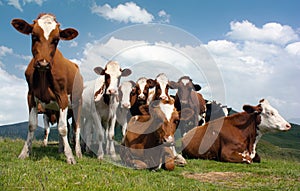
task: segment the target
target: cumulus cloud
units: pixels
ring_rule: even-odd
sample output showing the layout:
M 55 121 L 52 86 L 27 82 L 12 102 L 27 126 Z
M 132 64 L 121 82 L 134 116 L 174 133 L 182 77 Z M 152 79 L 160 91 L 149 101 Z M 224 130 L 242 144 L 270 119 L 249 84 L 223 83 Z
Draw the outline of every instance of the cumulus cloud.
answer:
M 7 4 L 12 6 L 19 10 L 19 11 L 23 12 L 23 9 L 19 1 L 20 0 L 8 0 Z M 23 6 L 26 4 L 30 3 L 34 3 L 40 6 L 42 5 L 45 0 L 23 0 L 22 3 L 23 1 Z
M 159 22 L 162 23 L 170 23 L 170 18 L 171 16 L 170 15 L 165 12 L 167 11 L 162 10 L 158 12 L 159 20 L 160 18 Z
M 241 22 L 231 22 L 231 30 L 226 35 L 230 38 L 225 40 L 210 41 L 205 45 L 220 68 L 222 73 L 226 89 L 226 99 L 229 105 L 240 110 L 242 103 L 253 103 L 263 97 L 269 99 L 272 104 L 279 109 L 279 111 L 290 118 L 296 118 L 300 116 L 298 108 L 300 104 L 299 99 L 299 84 L 300 78 L 298 74 L 300 73 L 300 45 L 299 38 L 296 31 L 289 26 L 273 23 L 266 23 L 262 28 L 258 28 L 253 24 L 247 21 Z
M 292 41 L 298 40 L 299 38 L 296 32 L 290 26 L 286 25 L 282 25 L 278 23 L 268 23 L 264 25 L 260 28 L 257 27 L 252 23 L 248 21 L 244 21 L 240 22 L 232 22 L 230 23 L 231 31 L 227 33 L 228 37 L 234 40 L 243 40 L 243 41 L 247 40 L 254 41 L 271 43 L 278 44 L 286 44 Z
M 92 13 L 94 13 L 108 20 L 113 20 L 126 23 L 145 23 L 143 24 L 149 23 L 153 21 L 154 17 L 153 15 L 149 13 L 144 9 L 138 6 L 136 3 L 132 2 L 127 2 L 124 4 L 120 4 L 116 7 L 112 8 L 109 4 L 104 4 L 103 6 L 99 6 L 95 4 L 93 5 L 91 9 Z

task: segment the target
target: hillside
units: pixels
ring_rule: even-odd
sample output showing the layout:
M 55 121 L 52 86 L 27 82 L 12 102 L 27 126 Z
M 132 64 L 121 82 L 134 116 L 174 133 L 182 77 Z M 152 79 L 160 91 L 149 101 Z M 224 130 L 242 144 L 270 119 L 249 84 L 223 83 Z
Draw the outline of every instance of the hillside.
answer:
M 264 135 L 261 140 L 263 140 L 281 148 L 287 148 L 300 150 L 300 125 L 294 124 L 292 124 L 292 127 L 290 131 L 286 132 L 269 133 Z M 22 123 L 0 126 L 0 137 L 5 137 L 14 139 L 18 138 L 26 140 L 27 136 L 28 126 L 28 122 L 22 122 Z M 51 132 L 49 137 L 49 141 L 57 141 L 58 139 L 58 132 L 56 127 L 52 127 Z M 35 132 L 35 136 L 36 140 L 42 140 L 44 136 L 44 131 L 42 127 L 38 127 L 36 131 Z M 120 134 L 122 132 L 117 132 L 122 128 L 116 128 L 116 138 L 121 141 Z

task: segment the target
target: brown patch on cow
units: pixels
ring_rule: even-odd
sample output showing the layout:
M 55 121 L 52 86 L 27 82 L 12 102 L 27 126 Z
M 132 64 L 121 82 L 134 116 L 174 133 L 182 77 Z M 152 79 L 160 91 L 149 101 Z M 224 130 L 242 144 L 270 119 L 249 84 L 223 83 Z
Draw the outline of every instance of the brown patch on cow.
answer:
M 210 183 L 218 183 L 220 184 L 225 183 L 230 181 L 231 182 L 242 178 L 246 176 L 248 176 L 252 173 L 233 172 L 214 172 L 200 173 L 196 173 L 184 172 L 183 175 L 184 177 L 197 180 L 201 182 Z

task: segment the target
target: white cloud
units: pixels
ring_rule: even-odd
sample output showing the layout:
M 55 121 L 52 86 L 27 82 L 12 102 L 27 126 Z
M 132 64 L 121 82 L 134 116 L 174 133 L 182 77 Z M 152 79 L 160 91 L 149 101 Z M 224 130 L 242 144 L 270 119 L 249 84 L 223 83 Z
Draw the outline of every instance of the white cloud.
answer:
M 162 10 L 158 12 L 158 17 L 159 15 L 160 21 L 158 22 L 163 23 L 170 23 L 170 17 L 172 17 L 163 10 Z
M 27 86 L 25 80 L 20 79 L 15 76 L 11 75 L 5 71 L 1 68 L 0 69 L 0 103 L 1 107 L 0 114 L 0 125 L 24 121 L 28 120 L 28 115 L 25 115 L 28 113 L 27 104 Z
M 12 6 L 19 10 L 19 11 L 23 12 L 23 9 L 19 1 L 20 0 L 8 0 L 7 4 Z M 23 0 L 22 3 L 23 1 L 23 6 L 29 3 L 34 3 L 40 6 L 42 5 L 44 1 L 47 1 L 45 0 Z
M 300 56 L 300 42 L 296 42 L 294 43 L 290 43 L 292 44 L 287 45 L 285 49 L 289 54 L 294 55 Z
M 231 31 L 227 33 L 227 36 L 234 40 L 243 40 L 241 41 L 247 40 L 254 41 L 271 43 L 278 44 L 286 44 L 292 41 L 298 40 L 299 38 L 296 32 L 290 26 L 286 25 L 282 25 L 278 23 L 268 23 L 264 25 L 260 28 L 256 27 L 255 25 L 248 21 L 243 21 L 241 22 L 232 22 L 230 23 L 231 29 Z
M 137 5 L 133 2 L 127 2 L 124 4 L 119 4 L 117 7 L 113 8 L 108 4 L 102 5 L 104 6 L 99 6 L 95 4 L 91 7 L 92 12 L 101 16 L 108 20 L 115 20 L 120 22 L 129 23 L 129 22 L 134 23 L 144 23 L 144 24 L 152 22 L 154 18 L 152 14 L 148 13 L 147 10 L 143 9 Z
M 300 104 L 299 97 L 300 65 L 300 44 L 298 35 L 291 27 L 273 23 L 267 23 L 260 29 L 248 21 L 231 23 L 231 30 L 227 34 L 230 40 L 226 40 L 210 41 L 206 46 L 220 68 L 221 69 L 226 89 L 226 99 L 229 105 L 237 109 L 241 109 L 243 103 L 255 104 L 259 99 L 264 98 L 270 99 L 270 102 L 285 116 L 289 118 L 299 118 L 300 113 L 298 108 Z M 290 43 L 285 47 L 285 43 Z

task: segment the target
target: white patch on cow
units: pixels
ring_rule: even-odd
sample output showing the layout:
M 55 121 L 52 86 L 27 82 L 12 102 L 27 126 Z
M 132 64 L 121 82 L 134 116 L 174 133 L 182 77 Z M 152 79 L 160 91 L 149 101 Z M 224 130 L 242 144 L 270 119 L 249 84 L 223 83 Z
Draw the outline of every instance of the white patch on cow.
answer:
M 262 109 L 261 118 L 261 122 L 258 126 L 258 127 L 261 132 L 262 133 L 276 131 L 282 131 L 289 130 L 291 127 L 291 125 L 280 115 L 276 109 L 271 106 L 267 100 L 264 100 L 260 102 Z
M 172 104 L 163 104 L 161 101 L 159 105 L 161 110 L 165 115 L 166 119 L 170 122 L 172 115 L 172 114 L 174 111 L 174 105 Z
M 29 114 L 29 122 L 32 127 L 36 128 L 38 123 L 37 114 L 38 116 L 37 109 L 38 108 L 32 108 Z
M 143 92 L 147 83 L 147 78 L 143 77 L 137 80 L 137 84 L 138 84 L 141 91 L 141 92 L 138 96 L 139 98 L 144 99 L 146 98 L 145 94 Z
M 130 108 L 130 93 L 132 90 L 132 84 L 130 82 L 126 81 L 125 81 L 121 83 L 120 88 L 120 89 L 122 93 L 122 97 L 120 101 L 121 103 L 121 107 L 125 107 L 126 106 L 128 108 Z
M 185 86 L 191 81 L 188 79 L 182 79 L 181 81 L 184 85 Z
M 257 144 L 260 139 L 262 135 L 262 134 L 258 129 L 257 131 L 257 135 L 255 141 L 253 145 L 253 148 L 251 149 L 253 149 L 250 155 L 251 159 L 253 159 L 255 157 L 256 153 L 256 148 Z
M 121 69 L 119 64 L 117 63 L 119 62 L 110 61 L 112 62 L 109 62 L 106 66 L 106 68 L 105 73 L 109 75 L 110 75 L 110 84 L 108 88 L 107 86 L 107 91 L 112 90 L 117 91 L 114 93 L 117 93 L 118 85 L 119 81 L 119 77 L 120 77 L 122 73 L 121 74 Z M 107 93 L 109 93 L 108 91 Z
M 43 29 L 44 33 L 44 36 L 48 41 L 50 33 L 56 28 L 57 24 L 56 20 L 55 22 L 55 17 L 51 15 L 45 14 L 47 15 L 44 15 L 38 19 L 38 25 Z
M 166 99 L 167 101 L 168 97 L 166 94 L 166 89 L 169 81 L 167 76 L 163 73 L 161 74 L 160 74 L 156 77 L 156 81 L 160 84 L 161 92 L 160 98 Z
M 148 93 L 148 97 L 147 102 L 148 106 L 153 99 L 155 94 L 156 89 L 154 86 L 153 88 L 149 88 Z

